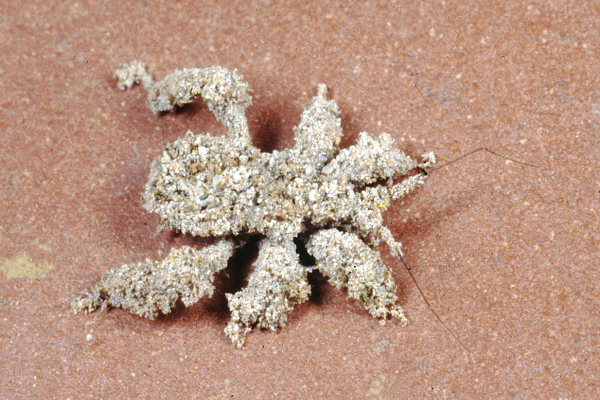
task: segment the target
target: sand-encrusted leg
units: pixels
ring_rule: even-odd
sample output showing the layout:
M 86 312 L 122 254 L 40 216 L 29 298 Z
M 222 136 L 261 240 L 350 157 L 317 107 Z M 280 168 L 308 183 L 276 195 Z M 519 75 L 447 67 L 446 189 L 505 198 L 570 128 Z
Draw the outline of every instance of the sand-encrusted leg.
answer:
M 422 162 L 416 165 L 413 169 L 418 169 L 422 171 L 421 173 L 411 176 L 392 186 L 390 190 L 391 198 L 394 199 L 400 199 L 423 184 L 427 176 L 424 170 L 433 166 L 436 162 L 436 158 L 433 152 L 422 154 Z
M 388 134 L 382 134 L 377 137 L 373 137 L 365 132 L 360 132 L 357 143 L 347 148 L 341 150 L 326 168 L 331 170 L 334 174 L 344 178 L 360 187 L 380 181 L 392 180 L 405 175 L 418 166 L 417 161 L 408 156 L 403 152 L 393 146 L 393 138 Z
M 233 243 L 227 239 L 199 250 L 186 246 L 172 250 L 163 261 L 147 261 L 111 269 L 91 290 L 71 303 L 73 313 L 88 313 L 99 308 L 118 307 L 129 311 L 145 318 L 154 319 L 160 314 L 169 314 L 179 300 L 186 306 L 190 306 L 203 297 L 212 295 L 214 290 L 213 282 L 215 273 L 225 268 L 233 251 Z
M 391 272 L 381 259 L 379 254 L 363 242 L 356 234 L 344 232 L 337 229 L 326 229 L 317 232 L 311 236 L 307 244 L 307 250 L 316 260 L 316 266 L 329 280 L 331 284 L 338 288 L 346 288 L 349 296 L 362 302 L 364 306 L 370 314 L 377 318 L 385 319 L 389 316 L 399 319 L 402 324 L 406 324 L 407 320 L 401 308 L 397 303 L 396 286 Z
M 333 158 L 336 153 L 343 134 L 341 126 L 341 121 L 338 117 L 340 113 L 339 107 L 335 101 L 327 99 L 327 88 L 325 84 L 320 84 L 316 95 L 302 113 L 300 118 L 300 122 L 294 129 L 294 134 L 295 144 L 293 148 L 301 154 L 301 159 L 316 172 L 324 165 Z
M 120 89 L 126 89 L 140 82 L 148 92 L 148 103 L 152 112 L 156 113 L 173 110 L 175 106 L 181 106 L 192 102 L 199 94 L 204 99 L 208 107 L 215 115 L 228 129 L 230 136 L 243 139 L 250 145 L 250 139 L 245 112 L 246 108 L 252 103 L 248 85 L 236 70 L 231 71 L 219 66 L 180 69 L 170 74 L 160 81 L 155 82 L 152 77 L 146 64 L 139 61 L 134 61 L 119 67 L 114 75 L 118 82 L 117 84 Z
M 231 319 L 225 329 L 225 333 L 237 347 L 242 347 L 247 333 L 255 326 L 275 330 L 285 325 L 288 313 L 298 304 L 308 300 L 310 293 L 310 286 L 307 280 L 307 275 L 310 269 L 300 265 L 296 247 L 292 240 L 286 240 L 278 241 L 267 238 L 260 242 L 259 255 L 254 265 L 254 270 L 250 276 L 247 287 L 234 294 L 226 294 L 231 315 Z

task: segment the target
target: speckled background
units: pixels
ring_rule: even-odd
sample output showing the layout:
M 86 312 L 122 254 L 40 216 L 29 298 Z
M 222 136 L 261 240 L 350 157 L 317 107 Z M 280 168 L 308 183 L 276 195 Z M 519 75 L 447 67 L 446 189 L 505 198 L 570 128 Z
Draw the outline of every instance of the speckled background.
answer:
M 351 399 L 459 398 L 599 398 L 600 166 L 600 4 L 596 1 L 503 1 L 277 2 L 227 2 L 27 1 L 7 0 L 0 4 L 0 398 L 40 398 Z M 235 350 L 222 333 L 228 318 L 223 293 L 243 285 L 245 270 L 225 280 L 215 298 L 152 323 L 118 309 L 80 317 L 69 314 L 69 301 L 111 267 L 148 258 L 162 258 L 171 246 L 204 242 L 166 232 L 155 234 L 159 219 L 141 209 L 141 195 L 151 160 L 188 128 L 220 134 L 224 131 L 200 100 L 179 112 L 157 117 L 146 109 L 143 90 L 118 91 L 111 76 L 115 67 L 136 57 L 154 65 L 158 78 L 179 67 L 218 64 L 240 70 L 253 89 L 254 105 L 247 110 L 255 144 L 265 150 L 283 149 L 293 141 L 291 130 L 319 82 L 327 83 L 341 108 L 346 146 L 362 131 L 391 133 L 401 147 L 414 156 L 431 149 L 442 163 L 481 146 L 540 166 L 528 167 L 480 152 L 433 173 L 423 188 L 390 208 L 385 220 L 405 246 L 406 258 L 431 305 L 470 352 L 465 352 L 430 311 L 404 268 L 381 249 L 398 280 L 400 299 L 412 323 L 405 329 L 391 322 L 383 326 L 323 280 L 315 279 L 313 299 L 295 310 L 286 329 L 276 333 L 253 331 L 244 350 Z

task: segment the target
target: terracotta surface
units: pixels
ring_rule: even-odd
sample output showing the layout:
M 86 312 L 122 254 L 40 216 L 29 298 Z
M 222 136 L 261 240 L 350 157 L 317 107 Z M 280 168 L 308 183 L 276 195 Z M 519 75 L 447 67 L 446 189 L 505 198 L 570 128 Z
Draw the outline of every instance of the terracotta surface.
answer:
M 0 398 L 47 398 L 347 399 L 462 398 L 600 398 L 599 284 L 600 280 L 600 4 L 594 1 L 559 1 L 447 2 L 430 0 L 421 2 L 288 2 L 282 7 L 276 1 L 192 4 L 186 2 L 66 1 L 5 1 L 0 7 L 0 179 Z M 405 269 L 381 249 L 398 280 L 400 298 L 412 323 L 404 329 L 391 322 L 383 326 L 319 277 L 314 278 L 314 298 L 293 312 L 287 328 L 277 333 L 253 331 L 244 350 L 235 350 L 222 333 L 228 318 L 223 293 L 242 285 L 246 270 L 225 276 L 216 297 L 152 323 L 120 310 L 73 317 L 68 303 L 110 267 L 149 258 L 162 258 L 171 246 L 204 242 L 166 232 L 155 234 L 159 219 L 141 209 L 141 195 L 151 160 L 188 128 L 218 134 L 224 131 L 201 102 L 159 118 L 146 109 L 142 89 L 120 92 L 110 75 L 115 67 L 136 57 L 153 64 L 159 77 L 179 67 L 218 64 L 239 69 L 253 88 L 254 104 L 248 111 L 254 142 L 266 151 L 291 145 L 291 130 L 319 82 L 328 83 L 341 108 L 347 146 L 360 131 L 393 133 L 398 145 L 414 156 L 431 149 L 442 163 L 481 146 L 540 167 L 528 167 L 480 152 L 432 173 L 425 186 L 404 201 L 396 202 L 387 214 L 387 224 L 405 245 L 406 259 L 433 308 L 469 351 L 468 355 L 429 310 Z

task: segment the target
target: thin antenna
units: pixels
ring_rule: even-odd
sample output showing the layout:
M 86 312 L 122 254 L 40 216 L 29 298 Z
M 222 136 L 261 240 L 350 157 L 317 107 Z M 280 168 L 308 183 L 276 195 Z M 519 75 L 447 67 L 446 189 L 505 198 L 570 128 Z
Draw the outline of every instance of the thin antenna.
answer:
M 472 354 L 460 339 L 456 333 L 450 329 L 431 305 L 428 300 L 413 274 L 411 269 L 400 254 L 398 257 L 405 268 L 423 300 L 428 308 L 438 321 L 468 355 L 471 359 Z M 456 158 L 429 170 L 423 167 L 419 168 L 421 174 L 426 176 L 430 173 L 445 167 L 456 162 L 474 154 L 478 152 L 484 151 L 501 158 L 523 165 L 539 169 L 540 167 L 534 164 L 518 160 L 501 154 L 485 147 L 479 147 L 468 152 Z
M 430 304 L 420 286 L 412 273 L 411 268 L 407 265 L 402 256 L 399 256 L 400 261 L 401 261 L 419 292 L 425 303 L 435 317 L 442 325 L 445 329 L 456 341 L 467 353 L 470 358 L 471 353 L 467 347 L 463 343 L 459 338 L 447 325 L 441 318 Z
M 484 151 L 501 158 L 523 165 L 539 169 L 540 167 L 534 164 L 522 161 L 509 157 L 503 155 L 499 153 L 489 149 L 485 147 L 479 147 L 464 154 L 456 158 L 431 169 L 426 173 L 430 173 L 445 167 L 467 157 L 480 151 Z

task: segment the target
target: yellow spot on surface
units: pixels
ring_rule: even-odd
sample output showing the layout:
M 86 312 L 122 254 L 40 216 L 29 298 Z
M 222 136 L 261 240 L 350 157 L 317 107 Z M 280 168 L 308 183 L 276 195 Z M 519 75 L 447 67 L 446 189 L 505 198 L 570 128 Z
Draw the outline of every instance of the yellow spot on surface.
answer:
M 48 244 L 40 243 L 38 246 L 40 249 L 45 251 L 50 252 L 53 250 Z
M 210 400 L 216 400 L 233 398 L 233 393 L 232 395 L 233 390 L 230 379 L 225 379 L 222 385 L 222 389 L 214 394 L 207 399 Z
M 367 392 L 365 396 L 370 397 L 381 398 L 382 392 L 383 387 L 386 380 L 386 379 L 385 375 L 381 374 L 378 379 L 373 380 L 370 387 Z
M 12 258 L 5 258 L 0 267 L 0 271 L 4 273 L 7 279 L 22 278 L 34 279 L 45 278 L 48 272 L 54 268 L 54 266 L 45 262 L 41 263 L 37 263 L 30 259 L 27 254 L 22 254 Z
M 36 239 L 35 238 L 34 243 L 39 249 L 49 252 L 53 251 L 52 247 L 45 243 L 40 243 L 38 239 Z

